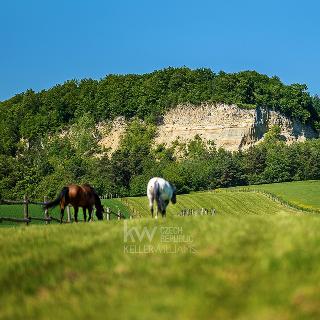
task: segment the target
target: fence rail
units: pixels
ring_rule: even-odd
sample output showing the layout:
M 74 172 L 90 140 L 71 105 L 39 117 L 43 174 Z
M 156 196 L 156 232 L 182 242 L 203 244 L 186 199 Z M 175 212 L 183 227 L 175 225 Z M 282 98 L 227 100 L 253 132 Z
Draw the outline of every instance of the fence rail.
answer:
M 46 195 L 44 198 L 44 202 L 34 201 L 28 199 L 26 195 L 25 195 L 23 200 L 14 200 L 0 199 L 0 205 L 23 205 L 23 218 L 17 217 L 0 217 L 0 223 L 4 222 L 5 221 L 11 222 L 24 223 L 27 225 L 34 220 L 35 221 L 43 221 L 47 224 L 48 224 L 53 221 L 57 221 L 60 222 L 60 220 L 56 218 L 49 215 L 48 210 L 48 209 L 43 208 L 44 212 L 44 217 L 35 217 L 29 216 L 29 205 L 31 204 L 44 206 L 47 202 L 48 198 Z
M 27 201 L 21 200 L 12 200 L 0 199 L 0 205 L 11 205 L 22 204 L 20 205 L 26 204 L 44 205 L 43 206 L 47 203 L 45 202 L 40 202 L 28 200 Z
M 8 222 L 24 223 L 27 225 L 33 221 L 44 221 L 47 225 L 53 221 L 60 222 L 60 219 L 49 215 L 49 209 L 43 208 L 44 213 L 44 217 L 35 217 L 29 215 L 29 205 L 32 204 L 36 205 L 43 206 L 48 203 L 48 198 L 46 195 L 43 202 L 37 201 L 33 201 L 28 199 L 25 195 L 23 200 L 14 200 L 0 199 L 0 205 L 23 205 L 23 217 L 10 217 L 0 216 L 0 223 L 7 221 Z M 118 212 L 111 211 L 111 208 L 107 207 L 106 209 L 105 218 L 110 221 L 112 215 L 116 217 L 119 220 L 125 218 L 125 216 L 118 208 Z M 66 206 L 67 216 L 67 220 L 62 223 L 71 223 L 72 221 L 70 206 Z M 82 219 L 78 221 L 83 221 Z

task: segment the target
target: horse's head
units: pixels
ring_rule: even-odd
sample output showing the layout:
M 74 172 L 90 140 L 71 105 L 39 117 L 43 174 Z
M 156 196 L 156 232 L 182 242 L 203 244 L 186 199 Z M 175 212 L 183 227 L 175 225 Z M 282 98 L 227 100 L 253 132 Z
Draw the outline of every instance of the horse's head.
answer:
M 172 186 L 173 190 L 173 192 L 171 200 L 172 204 L 175 204 L 176 202 L 176 196 L 177 194 L 176 187 Z
M 103 214 L 104 210 L 103 206 L 96 206 L 96 216 L 98 219 L 99 220 L 103 220 Z

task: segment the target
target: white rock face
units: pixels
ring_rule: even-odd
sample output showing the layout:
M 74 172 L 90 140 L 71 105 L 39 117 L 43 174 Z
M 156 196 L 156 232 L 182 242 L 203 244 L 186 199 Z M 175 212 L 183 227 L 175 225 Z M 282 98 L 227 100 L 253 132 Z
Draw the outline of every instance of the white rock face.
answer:
M 318 137 L 316 132 L 310 126 L 304 125 L 298 120 L 292 120 L 284 116 L 277 112 L 260 108 L 252 110 L 240 109 L 236 105 L 214 104 L 210 104 L 206 103 L 199 106 L 187 105 L 180 105 L 168 112 L 164 117 L 157 131 L 156 144 L 162 144 L 169 145 L 178 138 L 182 143 L 191 140 L 198 134 L 204 141 L 214 141 L 217 147 L 221 147 L 225 149 L 233 151 L 245 149 L 261 140 L 270 127 L 275 125 L 279 125 L 281 129 L 281 134 L 288 144 L 294 141 L 303 141 L 308 138 L 314 138 Z
M 252 110 L 240 109 L 236 105 L 214 104 L 206 103 L 199 106 L 189 105 L 180 105 L 166 113 L 158 127 L 157 134 L 155 140 L 155 145 L 162 144 L 169 146 L 178 139 L 181 142 L 186 142 L 193 139 L 197 134 L 205 141 L 214 141 L 217 148 L 221 147 L 229 151 L 243 150 L 263 140 L 264 135 L 272 126 L 277 125 L 281 128 L 281 134 L 288 144 L 297 141 L 303 141 L 310 138 L 318 138 L 317 134 L 309 125 L 304 125 L 298 120 L 288 118 L 275 111 L 258 108 Z M 99 142 L 111 155 L 119 146 L 128 124 L 123 117 L 118 117 L 111 123 L 98 125 L 98 129 L 102 136 L 102 138 Z
M 122 117 L 118 117 L 111 123 L 100 123 L 98 126 L 98 130 L 103 138 L 99 141 L 99 143 L 104 149 L 108 150 L 109 155 L 110 154 L 117 150 L 120 145 L 121 140 L 127 128 L 127 124 L 124 118 Z

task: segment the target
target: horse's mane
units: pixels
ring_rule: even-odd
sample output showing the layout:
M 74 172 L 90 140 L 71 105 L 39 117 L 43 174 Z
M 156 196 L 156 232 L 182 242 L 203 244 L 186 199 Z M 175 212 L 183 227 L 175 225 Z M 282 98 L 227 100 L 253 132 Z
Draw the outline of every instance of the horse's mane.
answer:
M 93 195 L 95 199 L 95 204 L 96 208 L 97 208 L 101 209 L 102 207 L 101 201 L 98 195 L 98 194 L 94 188 L 95 187 L 93 187 L 89 184 L 87 183 L 85 183 L 81 186 L 89 188 L 93 194 Z

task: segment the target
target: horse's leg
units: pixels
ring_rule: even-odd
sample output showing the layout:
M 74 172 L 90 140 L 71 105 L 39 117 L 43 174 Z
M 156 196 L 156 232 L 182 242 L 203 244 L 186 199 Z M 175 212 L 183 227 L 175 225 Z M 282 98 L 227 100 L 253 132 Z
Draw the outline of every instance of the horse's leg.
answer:
M 152 219 L 153 218 L 154 208 L 154 195 L 153 190 L 147 190 L 147 195 L 149 202 L 149 206 L 151 214 Z
M 88 221 L 89 223 L 89 221 L 93 221 L 92 217 L 93 207 L 88 207 L 89 216 Z
M 67 205 L 64 198 L 62 198 L 60 202 L 60 224 L 62 224 L 64 215 L 65 206 Z
M 158 213 L 161 212 L 161 203 L 159 199 L 156 199 L 156 205 L 157 203 L 156 208 L 155 220 L 156 219 L 158 219 Z
M 76 206 L 74 206 L 74 210 L 75 222 L 78 222 L 78 212 L 79 208 Z
M 166 201 L 162 202 L 162 212 L 161 210 L 162 217 L 166 217 L 166 207 L 168 206 L 169 202 L 168 200 L 164 200 Z
M 158 213 L 160 212 L 163 217 L 163 212 L 165 209 L 165 205 L 162 199 L 160 198 L 158 199 L 157 200 L 157 213 L 156 218 L 158 218 Z
M 87 219 L 86 208 L 87 207 L 83 207 L 83 208 L 84 221 L 85 223 Z
M 60 208 L 60 224 L 62 224 L 64 215 L 64 209 L 65 209 L 63 205 L 61 205 Z
M 149 200 L 149 204 L 151 215 L 152 219 L 153 217 L 154 212 L 154 208 L 153 204 L 154 200 L 152 199 Z
M 158 219 L 158 215 L 160 211 L 161 213 L 161 206 L 160 208 L 161 204 L 159 207 L 159 202 L 157 205 L 156 216 L 155 214 L 155 219 Z

